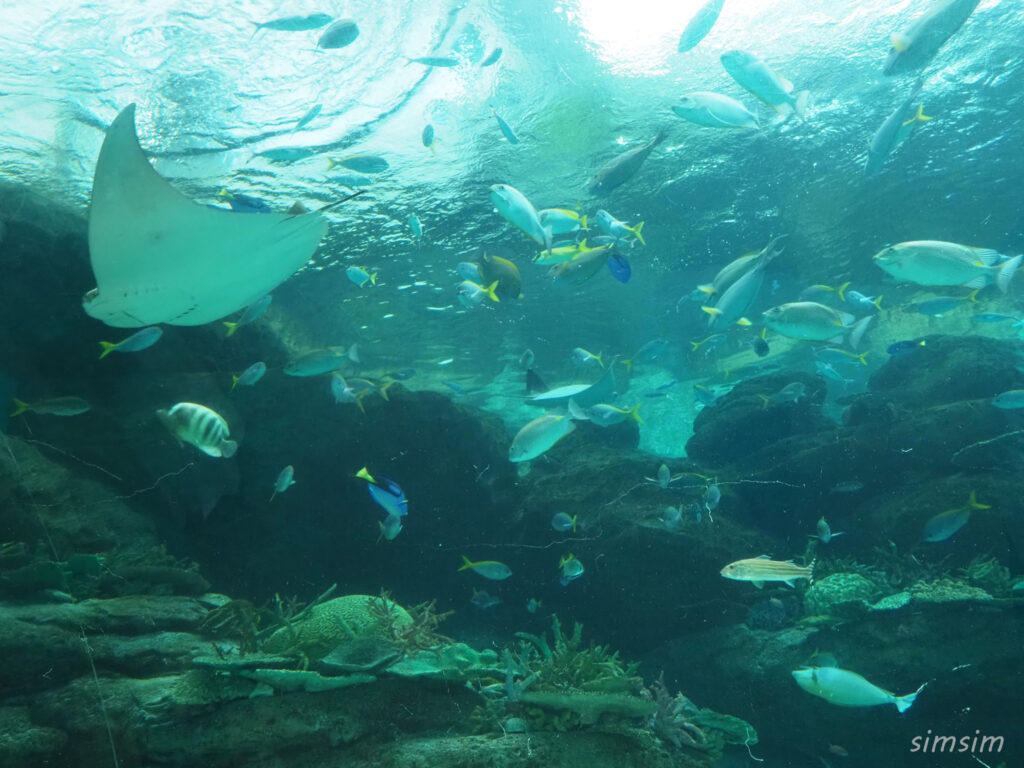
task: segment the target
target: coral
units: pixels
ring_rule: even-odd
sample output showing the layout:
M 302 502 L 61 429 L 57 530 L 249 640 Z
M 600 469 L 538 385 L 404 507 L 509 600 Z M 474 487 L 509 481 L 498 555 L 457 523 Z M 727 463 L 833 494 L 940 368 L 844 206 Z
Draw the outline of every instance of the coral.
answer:
M 296 691 L 317 692 L 337 689 L 359 684 L 371 683 L 376 680 L 376 676 L 362 673 L 333 677 L 325 677 L 315 672 L 306 670 L 268 669 L 261 668 L 248 670 L 238 670 L 237 675 L 261 683 L 269 685 L 275 689 L 290 692 Z
M 983 589 L 949 578 L 942 578 L 933 581 L 916 583 L 910 590 L 914 602 L 931 603 L 945 603 L 969 601 L 990 601 L 994 598 Z
M 831 616 L 848 615 L 862 611 L 878 598 L 880 590 L 878 586 L 863 575 L 856 573 L 836 573 L 815 582 L 804 595 L 805 612 L 810 615 L 827 615 Z
M 896 610 L 909 604 L 912 597 L 910 591 L 902 591 L 885 597 L 873 604 L 870 609 L 874 611 L 887 610 Z
M 984 556 L 978 555 L 964 568 L 959 571 L 965 579 L 980 586 L 990 593 L 999 594 L 1012 591 L 1013 578 L 1010 571 L 995 558 L 990 556 Z
M 429 650 L 421 650 L 388 667 L 388 673 L 407 678 L 423 677 L 444 680 L 458 680 L 462 681 L 489 677 L 493 678 L 501 672 L 496 651 L 488 649 L 479 652 L 462 643 L 454 643 Z
M 650 686 L 649 693 L 658 707 L 649 721 L 649 728 L 662 740 L 672 744 L 678 749 L 685 745 L 691 747 L 701 747 L 708 741 L 703 731 L 692 722 L 692 715 L 699 710 L 681 693 L 672 698 L 663 682 L 663 674 Z
M 615 715 L 623 717 L 644 717 L 652 714 L 658 709 L 655 702 L 624 694 L 606 693 L 563 692 L 524 692 L 522 696 L 522 702 L 527 705 L 570 712 L 578 716 L 578 725 L 594 725 L 603 715 Z
M 377 621 L 381 629 L 380 634 L 398 644 L 409 654 L 421 650 L 432 650 L 447 644 L 452 644 L 453 640 L 437 632 L 437 627 L 454 612 L 448 611 L 440 614 L 435 611 L 436 599 L 413 607 L 407 611 L 390 600 L 390 595 L 385 591 L 377 598 L 373 599 L 369 607 L 370 613 Z
M 800 617 L 801 609 L 800 603 L 792 595 L 782 598 L 774 598 L 760 600 L 749 607 L 745 623 L 752 629 L 778 630 L 792 624 Z
M 240 654 L 252 653 L 258 649 L 257 637 L 260 618 L 252 604 L 244 600 L 230 600 L 223 605 L 210 611 L 199 625 L 199 632 L 214 637 L 231 639 L 237 642 Z

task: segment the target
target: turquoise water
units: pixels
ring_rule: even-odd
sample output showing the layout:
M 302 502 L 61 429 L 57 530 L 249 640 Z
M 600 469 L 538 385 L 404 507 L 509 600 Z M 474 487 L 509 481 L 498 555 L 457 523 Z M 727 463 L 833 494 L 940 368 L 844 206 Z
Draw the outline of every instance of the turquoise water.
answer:
M 0 6 L 0 256 L 4 261 L 0 389 L 10 397 L 0 475 L 0 611 L 11 629 L 2 642 L 19 673 L 0 689 L 0 724 L 16 765 L 535 764 L 672 765 L 1014 765 L 1022 751 L 1013 729 L 1021 681 L 1020 422 L 1020 297 L 1022 130 L 1022 7 L 1009 0 L 982 0 L 961 26 L 947 21 L 949 40 L 907 71 L 883 74 L 892 32 L 912 33 L 931 11 L 968 14 L 970 3 L 726 0 L 707 36 L 683 53 L 678 40 L 702 2 L 355 2 L 321 7 L 270 3 L 75 3 L 53 0 Z M 332 597 L 382 593 L 424 622 L 422 634 L 389 636 L 379 668 L 342 669 L 322 660 L 347 634 L 319 642 L 280 639 Z M 555 236 L 553 247 L 603 247 L 588 278 L 555 277 L 532 216 L 555 207 L 587 219 L 587 229 Z M 909 240 L 967 245 L 955 280 L 930 261 L 915 276 L 881 269 L 875 254 Z M 739 102 L 758 128 L 701 126 L 674 113 L 694 91 Z M 762 555 L 812 568 L 813 582 L 722 578 L 723 566 Z M 793 671 L 834 665 L 871 681 L 861 700 L 839 707 L 852 686 L 814 695 Z M 837 335 L 780 329 L 761 313 L 797 300 L 819 303 Z M 722 64 L 727 50 L 750 51 L 785 81 L 751 93 Z M 780 253 L 744 277 L 702 292 L 728 264 L 779 239 Z M 510 462 L 510 443 L 546 410 L 556 431 L 523 462 Z M 101 148 L 113 158 L 114 124 L 136 134 L 145 157 L 97 170 Z M 211 410 L 188 435 L 154 413 L 191 402 Z M 163 329 L 156 343 L 98 358 L 101 347 L 152 325 Z M 597 401 L 530 400 L 548 389 L 604 383 Z M 595 194 L 591 179 L 649 144 L 612 190 Z M 936 748 L 927 735 L 1001 737 L 1000 747 Z M 623 695 L 599 714 L 543 696 Z M 493 186 L 510 185 L 528 201 L 519 216 L 501 214 Z M 338 358 L 315 376 L 289 375 L 311 349 Z M 508 565 L 506 580 L 459 568 L 462 557 Z M 517 275 L 468 272 L 487 254 L 509 260 Z M 600 209 L 643 233 L 609 236 L 596 225 Z M 225 326 L 265 293 L 270 307 L 229 334 Z M 266 376 L 232 388 L 232 378 L 259 360 Z M 323 689 L 296 691 L 293 672 L 314 675 Z M 621 662 L 585 655 L 589 642 L 621 653 Z M 91 289 L 121 314 L 99 316 Z M 563 652 L 564 668 L 544 657 L 545 642 Z M 553 529 L 556 512 L 576 519 L 576 528 Z M 285 253 L 308 225 L 310 247 Z M 160 178 L 131 176 L 148 161 Z M 321 37 L 343 18 L 346 36 Z M 290 466 L 296 484 L 274 482 Z

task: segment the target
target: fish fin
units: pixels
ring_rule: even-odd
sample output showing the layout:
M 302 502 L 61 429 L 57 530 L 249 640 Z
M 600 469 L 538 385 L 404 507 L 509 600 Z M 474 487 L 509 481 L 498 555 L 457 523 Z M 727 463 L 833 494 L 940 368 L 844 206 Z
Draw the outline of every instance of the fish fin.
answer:
M 328 157 L 327 160 L 327 171 L 333 170 L 340 163 L 332 158 Z
M 966 300 L 972 303 L 977 303 L 977 296 L 979 289 L 974 289 L 966 298 Z
M 237 451 L 238 445 L 236 441 L 230 440 L 225 440 L 221 442 L 220 455 L 223 458 L 229 458 L 235 455 Z
M 15 409 L 9 415 L 10 417 L 17 416 L 32 409 L 32 406 L 28 403 L 17 398 L 13 398 L 13 402 Z
M 784 583 L 791 588 L 794 588 L 794 584 L 792 580 L 784 580 L 783 584 Z
M 271 495 L 268 500 L 268 504 L 272 502 L 276 496 L 277 494 L 276 488 Z
M 620 361 L 624 368 L 626 368 L 627 372 L 632 372 L 633 362 L 632 358 L 631 358 Z
M 226 336 L 229 337 L 234 334 L 238 327 L 238 322 L 224 321 L 223 324 L 228 330 Z
M 375 272 L 370 275 L 370 281 L 371 285 L 376 285 L 378 273 Z
M 645 222 L 641 222 L 633 227 L 627 227 L 628 230 L 633 233 L 636 238 L 642 245 L 646 245 L 641 233 Z
M 1024 259 L 1024 253 L 1008 260 L 1001 266 L 997 275 L 996 282 L 997 286 L 1003 294 L 1008 292 L 1010 284 L 1019 267 Z
M 797 94 L 793 107 L 793 111 L 799 119 L 804 120 L 806 113 L 807 105 L 809 98 L 809 91 L 805 90 Z
M 850 280 L 838 286 L 835 290 L 840 302 L 845 301 L 845 292 L 846 288 L 850 285 Z
M 881 294 L 870 302 L 875 305 L 878 310 L 881 310 L 881 303 L 883 296 Z
M 850 328 L 849 341 L 851 347 L 856 351 L 859 347 L 864 336 L 874 320 L 874 315 L 869 315 L 855 322 Z M 866 364 L 862 357 L 858 355 L 861 359 L 862 363 Z
M 771 559 L 770 555 L 764 554 L 763 555 L 759 555 L 754 558 L 755 559 L 764 559 L 766 560 Z
M 916 692 L 899 697 L 894 697 L 894 703 L 900 713 L 904 712 L 914 704 L 916 698 L 928 683 L 923 683 Z
M 991 266 L 1000 260 L 1003 255 L 993 249 L 975 248 L 973 250 L 975 257 L 980 264 L 986 266 Z
M 982 504 L 977 501 L 976 496 L 976 492 L 972 490 L 969 495 L 969 498 L 966 505 L 968 509 L 991 509 L 991 505 Z
M 601 368 L 605 368 L 606 367 L 604 362 L 603 361 L 603 351 L 597 354 L 596 359 L 598 363 Z
M 102 359 L 108 355 L 112 351 L 116 348 L 117 344 L 112 342 L 100 341 L 99 344 L 102 350 L 99 359 Z
M 475 564 L 468 558 L 464 555 L 461 555 L 463 562 L 462 566 L 458 569 L 457 573 L 472 568 Z
M 356 474 L 355 477 L 365 480 L 376 485 L 376 481 L 373 477 L 368 471 L 367 467 L 363 466 Z
M 911 41 L 903 35 L 898 33 L 893 33 L 890 38 L 892 47 L 898 52 L 901 53 L 905 52 L 910 47 Z
M 231 391 L 234 391 L 236 388 L 240 379 L 240 377 L 232 374 L 232 378 L 233 382 L 231 387 Z
M 643 423 L 643 419 L 637 414 L 642 403 L 638 403 L 630 410 L 628 415 L 635 421 L 639 424 Z
M 903 126 L 908 126 L 918 122 L 924 122 L 932 120 L 934 118 L 923 113 L 923 103 L 919 105 L 915 114 L 907 120 L 902 123 Z
M 703 285 L 698 285 L 696 289 L 711 296 L 712 296 L 718 292 L 711 284 L 705 284 Z
M 387 390 L 394 383 L 390 381 L 379 386 L 379 392 L 381 396 L 384 400 L 389 402 L 390 400 Z
M 964 287 L 975 289 L 979 289 L 985 287 L 988 283 L 986 275 L 980 275 L 964 283 Z M 979 263 L 977 266 L 986 266 Z
M 571 528 L 572 532 L 576 532 L 578 515 L 574 515 L 571 519 Z M 540 605 L 540 601 L 538 599 L 538 606 Z
M 830 534 L 830 539 L 833 539 L 839 536 L 844 535 L 845 532 L 835 532 Z
M 568 404 L 568 411 L 571 418 L 581 421 L 590 421 L 589 417 L 585 410 L 576 402 L 574 398 L 570 398 Z
M 736 321 L 736 325 L 747 327 L 752 325 L 752 323 L 749 319 L 745 317 L 741 317 Z
M 587 230 L 587 215 L 584 214 L 581 218 L 580 221 L 580 225 L 582 230 Z
M 484 289 L 485 294 L 495 302 L 500 302 L 500 300 L 496 295 L 495 291 L 500 281 L 494 281 L 491 285 Z
M 843 312 L 839 312 L 840 319 L 837 325 L 848 327 L 854 322 L 855 316 L 849 313 Z
M 755 580 L 751 582 L 756 589 L 763 589 L 764 583 L 764 582 L 759 580 Z
M 701 307 L 701 310 L 708 314 L 716 317 L 722 314 L 722 311 L 714 307 L 705 305 Z M 695 345 L 694 349 L 698 348 Z

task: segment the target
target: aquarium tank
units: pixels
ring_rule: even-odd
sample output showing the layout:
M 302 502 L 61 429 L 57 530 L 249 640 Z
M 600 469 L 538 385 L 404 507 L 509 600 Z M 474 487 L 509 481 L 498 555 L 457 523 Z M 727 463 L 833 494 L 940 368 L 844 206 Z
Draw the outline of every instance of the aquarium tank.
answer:
M 808 768 L 1021 766 L 1024 613 L 1024 6 L 1017 0 L 291 0 L 3 1 L 0 7 L 0 758 L 3 768 L 372 767 Z

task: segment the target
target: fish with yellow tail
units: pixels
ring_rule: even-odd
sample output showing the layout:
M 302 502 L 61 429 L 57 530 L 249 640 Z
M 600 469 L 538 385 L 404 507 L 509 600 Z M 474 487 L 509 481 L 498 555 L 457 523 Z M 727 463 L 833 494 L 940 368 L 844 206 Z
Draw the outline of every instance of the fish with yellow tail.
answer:
M 792 587 L 795 580 L 804 578 L 812 582 L 814 561 L 809 566 L 800 566 L 790 561 L 773 561 L 766 555 L 736 561 L 725 566 L 720 572 L 723 577 L 734 580 L 751 582 L 756 588 L 762 588 L 765 582 L 780 581 Z
M 898 696 L 873 684 L 859 674 L 836 667 L 805 667 L 792 672 L 795 681 L 802 689 L 835 705 L 852 707 L 873 706 L 893 704 L 901 714 L 911 707 L 927 683 L 923 684 L 914 692 L 903 696 Z

